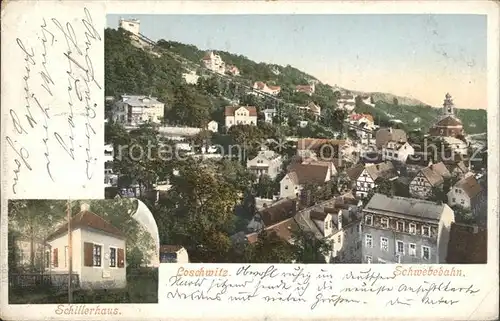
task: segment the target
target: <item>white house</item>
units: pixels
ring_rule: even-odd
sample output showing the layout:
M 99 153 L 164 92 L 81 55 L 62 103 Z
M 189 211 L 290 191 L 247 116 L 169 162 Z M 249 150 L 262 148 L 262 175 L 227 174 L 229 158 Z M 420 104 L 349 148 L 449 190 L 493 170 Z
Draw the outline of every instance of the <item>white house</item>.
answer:
M 447 136 L 449 137 L 442 137 L 442 139 L 447 147 L 449 147 L 454 153 L 462 155 L 467 155 L 468 153 L 468 147 L 467 143 L 460 139 L 453 137 Z
M 413 147 L 407 142 L 402 143 L 393 141 L 389 141 L 382 149 L 382 158 L 389 161 L 394 160 L 398 161 L 402 163 L 405 163 L 409 155 L 413 155 L 415 151 Z
M 230 65 L 229 67 L 228 65 L 227 72 L 233 75 L 234 76 L 238 76 L 240 75 L 240 71 L 239 70 L 236 66 L 232 65 Z
M 359 174 L 355 181 L 356 181 L 356 196 L 362 198 L 367 196 L 368 192 L 377 186 L 377 179 L 385 179 L 392 180 L 397 178 L 398 174 L 391 162 L 384 162 L 377 164 L 366 164 L 363 170 Z M 351 179 L 354 179 L 359 171 L 359 166 L 355 166 L 352 172 L 357 173 L 352 175 Z
M 218 123 L 215 121 L 214 120 L 210 121 L 207 125 L 207 129 L 212 132 L 217 133 L 218 131 Z
M 226 65 L 219 55 L 215 54 L 212 50 L 206 53 L 207 54 L 203 57 L 202 61 L 205 67 L 208 69 L 218 73 L 223 74 L 226 72 Z
M 258 81 L 254 83 L 253 88 L 255 89 L 271 95 L 273 95 L 275 96 L 279 94 L 281 90 L 281 88 L 280 86 L 276 86 L 270 85 L 270 86 L 263 82 L 259 81 Z
M 330 181 L 332 175 L 330 166 L 326 166 L 322 164 L 295 164 L 290 170 L 282 179 L 280 182 L 280 198 L 294 198 L 299 196 L 301 191 L 306 184 L 315 184 L 320 185 Z
M 257 125 L 257 112 L 256 107 L 252 106 L 227 106 L 225 109 L 225 125 L 227 130 L 234 125 Z
M 189 263 L 189 256 L 187 250 L 183 246 L 179 245 L 160 245 L 160 263 L 176 263 L 180 264 Z
M 269 150 L 262 150 L 258 152 L 257 156 L 247 162 L 247 168 L 252 172 L 258 176 L 264 175 L 268 175 L 272 180 L 280 173 L 282 164 L 283 163 L 281 155 L 280 155 L 273 151 Z
M 99 216 L 89 211 L 88 205 L 83 204 L 80 212 L 70 220 L 72 243 L 72 272 L 78 275 L 81 287 L 94 289 L 101 288 L 122 288 L 126 286 L 126 241 L 124 233 Z M 50 257 L 51 265 L 48 270 L 51 274 L 68 273 L 69 265 L 68 227 L 67 223 L 59 228 L 46 239 L 50 247 L 46 255 Z
M 164 103 L 159 102 L 155 97 L 132 95 L 122 95 L 120 100 L 115 103 L 113 110 L 113 118 L 115 122 L 128 125 L 134 126 L 146 123 L 160 123 L 164 116 Z
M 264 116 L 264 121 L 267 123 L 271 124 L 273 123 L 273 119 L 277 114 L 277 110 L 275 109 L 264 109 L 262 112 Z
M 470 173 L 469 173 L 454 185 L 447 194 L 448 198 L 448 205 L 453 206 L 457 205 L 465 208 L 470 209 L 474 207 L 476 202 L 481 201 L 479 197 L 482 190 L 481 186 L 474 176 Z
M 186 83 L 189 84 L 197 84 L 199 77 L 201 77 L 196 74 L 196 71 L 191 71 L 188 73 L 183 73 L 182 76 Z
M 136 19 L 127 19 L 121 18 L 119 22 L 119 27 L 130 32 L 135 35 L 139 35 L 140 29 L 140 20 Z
M 313 102 L 311 102 L 305 106 L 298 106 L 299 110 L 306 111 L 311 113 L 319 117 L 321 114 L 321 107 L 317 105 Z

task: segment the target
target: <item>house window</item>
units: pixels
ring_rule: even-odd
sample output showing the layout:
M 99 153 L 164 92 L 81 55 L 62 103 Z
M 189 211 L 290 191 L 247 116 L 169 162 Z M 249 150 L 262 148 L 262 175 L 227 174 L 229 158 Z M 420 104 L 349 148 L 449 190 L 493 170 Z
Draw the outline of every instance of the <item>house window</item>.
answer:
M 409 255 L 412 256 L 416 256 L 416 244 L 414 244 L 410 243 L 409 246 Z
M 366 257 L 365 255 L 365 260 L 367 264 L 371 264 L 372 262 L 372 257 L 368 255 Z
M 409 233 L 414 234 L 416 234 L 416 225 L 414 223 L 410 223 L 409 226 Z
M 366 235 L 365 236 L 365 246 L 369 248 L 372 248 L 373 247 L 373 243 L 372 236 L 368 234 Z
M 94 244 L 93 247 L 93 266 L 97 266 L 99 267 L 101 266 L 102 256 L 101 257 L 102 250 L 102 246 L 100 245 Z
M 430 258 L 430 248 L 426 246 L 422 246 L 422 259 L 425 260 L 429 260 Z
M 463 199 L 460 201 L 461 205 L 464 205 L 464 200 Z
M 288 186 L 285 186 L 286 191 L 288 188 Z
M 387 228 L 389 228 L 389 219 L 387 218 L 383 218 L 382 217 L 381 222 L 382 227 Z
M 396 241 L 396 249 L 398 254 L 404 254 L 404 243 L 401 241 Z
M 365 218 L 365 223 L 366 225 L 370 225 L 371 226 L 373 222 L 373 217 L 371 215 L 367 215 Z
M 116 248 L 110 247 L 110 262 L 109 266 L 112 267 L 116 267 Z
M 422 226 L 422 235 L 427 236 L 431 237 L 430 236 L 430 227 L 428 226 Z
M 381 250 L 386 251 L 388 251 L 388 239 L 384 237 L 381 237 L 380 240 L 380 246 Z
M 456 202 L 456 198 L 452 198 L 452 202 Z
M 341 235 L 338 235 L 338 236 L 337 240 L 339 244 L 341 241 Z
M 357 227 L 357 232 L 360 233 L 361 231 L 361 224 L 358 224 Z
M 402 222 L 398 221 L 397 223 L 396 221 L 396 227 L 398 231 L 404 232 L 404 222 Z

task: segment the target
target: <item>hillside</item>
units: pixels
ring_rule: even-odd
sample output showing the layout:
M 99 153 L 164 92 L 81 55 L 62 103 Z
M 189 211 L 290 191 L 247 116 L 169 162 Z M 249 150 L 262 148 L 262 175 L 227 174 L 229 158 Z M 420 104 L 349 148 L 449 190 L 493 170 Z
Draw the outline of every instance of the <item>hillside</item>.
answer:
M 146 94 L 158 97 L 161 101 L 166 102 L 171 113 L 165 113 L 171 122 L 196 126 L 203 121 L 203 117 L 220 118 L 224 106 L 236 93 L 234 88 L 223 88 L 215 77 L 205 77 L 203 81 L 197 85 L 186 85 L 182 78 L 182 73 L 198 65 L 206 52 L 195 46 L 172 41 L 160 40 L 156 42 L 159 46 L 192 62 L 189 67 L 167 55 L 156 56 L 130 44 L 129 34 L 122 29 L 116 30 L 107 28 L 105 32 L 105 62 L 106 95 L 114 96 L 125 93 L 132 94 Z M 356 111 L 372 113 L 381 126 L 389 125 L 389 119 L 401 119 L 404 128 L 426 130 L 435 120 L 439 112 L 438 108 L 433 108 L 416 99 L 377 92 L 370 93 L 353 91 L 320 83 L 315 77 L 291 66 L 280 66 L 275 64 L 257 63 L 244 56 L 222 51 L 216 51 L 227 64 L 237 66 L 241 74 L 237 79 L 250 86 L 255 81 L 263 81 L 267 83 L 281 86 L 281 92 L 278 97 L 286 101 L 301 105 L 313 101 L 326 112 L 336 106 L 336 98 L 335 91 L 349 91 L 355 94 L 371 95 L 376 104 L 374 108 L 358 102 Z M 467 133 L 478 133 L 486 131 L 486 112 L 482 110 L 468 110 L 460 109 L 457 113 L 464 123 Z M 317 81 L 316 92 L 311 96 L 295 92 L 295 86 L 305 84 L 312 80 Z M 254 104 L 260 108 L 273 107 L 266 102 L 241 97 L 245 102 Z M 187 104 L 188 112 L 180 107 Z M 196 120 L 191 120 L 189 115 L 195 115 Z

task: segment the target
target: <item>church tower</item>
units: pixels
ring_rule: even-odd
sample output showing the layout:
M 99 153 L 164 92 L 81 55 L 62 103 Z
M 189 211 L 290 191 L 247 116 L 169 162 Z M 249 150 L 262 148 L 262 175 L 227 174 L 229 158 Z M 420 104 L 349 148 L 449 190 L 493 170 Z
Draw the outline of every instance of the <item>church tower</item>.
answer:
M 454 111 L 454 106 L 452 98 L 450 94 L 448 92 L 445 97 L 445 99 L 443 105 L 442 117 L 455 116 Z

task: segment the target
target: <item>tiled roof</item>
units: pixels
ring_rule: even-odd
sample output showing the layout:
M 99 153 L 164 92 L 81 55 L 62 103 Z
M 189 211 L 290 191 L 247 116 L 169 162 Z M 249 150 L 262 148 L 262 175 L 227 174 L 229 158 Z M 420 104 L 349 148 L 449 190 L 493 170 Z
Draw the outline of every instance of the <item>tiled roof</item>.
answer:
M 445 206 L 444 204 L 439 205 L 434 202 L 417 199 L 400 197 L 390 197 L 377 193 L 375 193 L 363 210 L 371 210 L 410 216 L 439 221 Z
M 488 238 L 487 229 L 483 228 L 470 226 L 454 223 L 451 224 L 446 262 L 454 264 L 476 264 L 487 263 Z
M 440 163 L 432 164 L 430 167 L 432 170 L 444 178 L 448 178 L 452 176 L 446 167 L 443 162 L 438 162 Z
M 277 203 L 270 207 L 261 210 L 259 214 L 266 227 L 273 225 L 279 222 L 294 216 L 295 215 L 296 209 L 296 201 L 288 199 L 281 202 Z
M 363 164 L 358 164 L 346 170 L 346 172 L 349 178 L 354 181 L 357 180 L 363 171 L 365 167 Z
M 237 109 L 241 108 L 242 107 L 248 110 L 249 112 L 249 116 L 257 116 L 257 111 L 256 107 L 252 106 L 226 106 L 225 111 L 225 116 L 234 116 Z
M 480 193 L 482 189 L 481 186 L 473 175 L 470 175 L 466 177 L 457 182 L 455 186 L 460 188 L 464 190 L 464 192 L 468 195 L 469 199 L 474 197 Z
M 295 164 L 292 168 L 292 173 L 296 175 L 298 180 L 298 184 L 324 183 L 328 172 L 329 171 L 329 167 L 321 165 L 311 164 Z
M 420 171 L 433 187 L 435 187 L 441 185 L 444 181 L 443 177 L 441 175 L 434 171 L 429 167 L 424 167 L 426 168 L 422 168 Z
M 376 164 L 372 164 L 365 166 L 366 171 L 367 171 L 370 176 L 374 181 L 380 178 L 390 179 L 395 177 L 399 175 L 398 174 L 395 168 L 391 162 L 381 162 L 383 163 Z
M 162 104 L 164 104 L 159 101 L 158 101 L 156 97 L 151 97 L 143 95 L 122 95 L 121 97 L 123 102 L 131 106 L 140 107 L 148 107 L 153 105 Z
M 386 145 L 389 141 L 402 142 L 406 142 L 407 140 L 407 136 L 405 131 L 401 129 L 397 129 L 381 128 L 376 133 L 376 146 L 379 148 Z
M 290 218 L 277 223 L 264 229 L 264 233 L 271 233 L 286 241 L 291 241 L 293 234 L 293 232 L 299 228 L 294 218 Z M 259 233 L 252 233 L 246 235 L 247 241 L 249 243 L 253 243 L 257 242 L 259 237 Z
M 325 207 L 325 211 L 320 211 L 314 210 L 310 212 L 310 217 L 312 220 L 316 220 L 323 221 L 325 220 L 328 214 L 327 210 Z
M 110 234 L 119 238 L 125 238 L 125 234 L 106 220 L 92 212 L 88 211 L 83 211 L 72 217 L 70 223 L 72 231 L 79 228 L 90 228 L 104 232 Z M 52 240 L 58 237 L 58 236 L 66 234 L 68 231 L 68 224 L 66 223 L 59 228 L 54 232 L 47 237 L 47 240 Z

